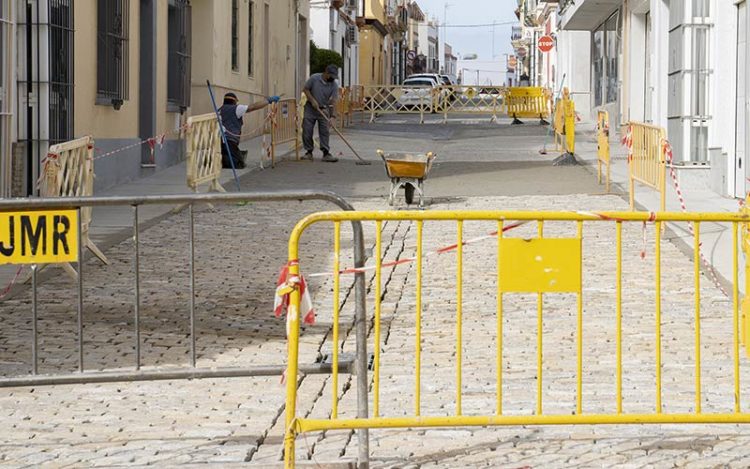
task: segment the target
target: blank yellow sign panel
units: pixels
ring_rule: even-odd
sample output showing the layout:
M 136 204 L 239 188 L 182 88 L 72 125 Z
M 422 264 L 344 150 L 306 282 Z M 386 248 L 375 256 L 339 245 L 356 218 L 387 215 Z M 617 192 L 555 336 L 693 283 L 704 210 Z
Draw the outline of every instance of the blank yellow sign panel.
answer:
M 581 257 L 582 253 L 581 240 L 577 238 L 557 238 L 531 239 L 505 238 L 501 240 L 500 263 L 500 287 L 503 292 L 534 293 L 557 292 L 580 292 L 582 279 L 581 268 Z
M 0 212 L 0 264 L 37 264 L 78 262 L 78 212 L 74 210 L 56 210 L 52 211 Z

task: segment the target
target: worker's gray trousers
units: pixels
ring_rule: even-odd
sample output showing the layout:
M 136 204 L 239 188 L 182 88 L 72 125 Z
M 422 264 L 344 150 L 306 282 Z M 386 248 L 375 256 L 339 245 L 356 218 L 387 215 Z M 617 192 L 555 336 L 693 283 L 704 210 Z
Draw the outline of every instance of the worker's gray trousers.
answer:
M 303 120 L 303 145 L 306 152 L 312 152 L 314 149 L 314 144 L 313 135 L 316 122 L 318 125 L 320 144 L 320 148 L 325 154 L 330 152 L 329 138 L 330 136 L 330 130 L 324 117 L 320 116 L 311 116 L 306 113 Z

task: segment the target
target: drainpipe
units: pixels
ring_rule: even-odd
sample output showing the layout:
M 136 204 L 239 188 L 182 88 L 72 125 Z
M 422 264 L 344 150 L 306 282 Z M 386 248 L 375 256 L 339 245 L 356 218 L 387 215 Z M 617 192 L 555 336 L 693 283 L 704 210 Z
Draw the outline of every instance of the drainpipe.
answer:
M 299 18 L 299 4 L 300 0 L 295 0 L 294 6 L 295 22 L 295 38 L 296 36 L 295 44 L 294 83 L 295 95 L 295 99 L 299 99 L 301 94 L 301 90 L 299 88 L 299 84 L 300 78 L 299 74 L 300 58 L 300 33 L 299 29 L 300 25 Z

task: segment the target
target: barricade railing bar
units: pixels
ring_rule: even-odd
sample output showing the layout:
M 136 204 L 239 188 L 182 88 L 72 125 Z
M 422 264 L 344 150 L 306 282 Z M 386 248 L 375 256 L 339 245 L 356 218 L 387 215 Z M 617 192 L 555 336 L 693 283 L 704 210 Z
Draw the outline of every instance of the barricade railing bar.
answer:
M 610 192 L 611 175 L 610 152 L 610 146 L 609 137 L 610 139 L 609 115 L 607 111 L 599 110 L 597 117 L 597 167 L 598 183 L 602 185 L 603 168 L 604 166 L 604 173 L 606 192 Z
M 374 310 L 372 314 L 375 350 L 371 391 L 357 395 L 357 400 L 372 398 L 373 411 L 365 416 L 339 415 L 337 386 L 332 387 L 331 411 L 327 419 L 323 409 L 316 409 L 314 418 L 297 413 L 298 387 L 293 377 L 298 374 L 300 327 L 300 291 L 292 291 L 289 317 L 285 457 L 286 467 L 295 467 L 295 438 L 308 432 L 340 430 L 443 427 L 541 425 L 750 423 L 750 414 L 741 407 L 740 345 L 748 333 L 743 314 L 742 333 L 740 328 L 739 251 L 741 229 L 744 249 L 750 249 L 746 234 L 750 223 L 750 212 L 717 213 L 534 211 L 438 211 L 358 212 L 319 212 L 302 219 L 290 234 L 289 261 L 296 261 L 302 253 L 300 239 L 307 229 L 316 224 L 332 225 L 336 251 L 340 248 L 340 224 L 353 221 L 375 225 L 375 280 L 373 284 Z M 382 224 L 393 221 L 416 223 L 414 321 L 409 320 L 406 327 L 414 330 L 412 409 L 398 407 L 387 414 L 380 405 L 382 392 L 388 392 L 381 383 L 382 335 Z M 424 339 L 422 326 L 425 258 L 423 243 L 426 223 L 451 223 L 456 229 L 455 244 L 450 248 L 455 254 L 455 293 L 453 317 L 440 316 L 454 323 L 455 411 L 445 415 L 423 415 L 422 353 L 430 341 Z M 495 386 L 487 390 L 495 405 L 466 414 L 461 402 L 466 390 L 463 384 L 465 339 L 463 335 L 465 247 L 472 241 L 466 238 L 465 223 L 484 222 L 496 228 L 496 254 L 494 308 L 496 326 L 485 332 L 495 334 Z M 602 223 L 613 227 L 615 243 L 614 302 L 612 309 L 615 384 L 607 411 L 588 412 L 583 386 L 599 386 L 584 379 L 584 361 L 590 358 L 584 355 L 584 235 L 588 228 L 600 239 Z M 674 355 L 673 344 L 661 343 L 667 326 L 678 327 L 664 320 L 675 306 L 663 307 L 663 267 L 675 268 L 662 260 L 662 224 L 685 223 L 691 225 L 694 235 L 692 258 L 686 259 L 692 266 L 692 308 L 689 327 L 694 330 L 692 343 L 686 343 L 680 357 L 691 355 L 693 401 L 689 411 L 672 412 L 672 396 L 666 393 L 662 369 L 669 364 L 664 358 L 667 348 Z M 535 407 L 531 415 L 503 411 L 510 397 L 503 394 L 504 364 L 507 359 L 504 344 L 504 298 L 513 294 L 536 295 L 536 372 Z M 625 257 L 623 231 L 625 226 L 640 231 L 653 230 L 654 258 L 650 266 L 654 278 L 653 347 L 648 359 L 628 357 L 629 348 L 624 347 L 623 318 L 630 308 L 623 298 Z M 575 295 L 574 332 L 575 387 L 574 412 L 544 412 L 544 297 L 551 294 Z M 733 258 L 731 302 L 729 306 L 712 306 L 706 333 L 702 332 L 701 227 L 709 223 L 724 223 L 730 226 Z M 653 405 L 644 404 L 642 386 L 627 389 L 636 393 L 637 411 L 627 411 L 624 406 L 624 362 L 629 367 L 653 367 Z M 705 368 L 701 356 L 703 336 L 727 358 L 719 378 L 715 367 Z M 506 235 L 506 227 L 515 227 L 536 222 L 536 236 L 531 238 Z M 718 405 L 713 387 L 709 393 L 701 377 L 713 384 L 718 378 L 728 387 Z M 726 325 L 725 332 L 733 339 L 716 341 L 716 320 Z M 544 233 L 547 225 L 557 228 L 564 227 L 566 235 Z M 334 299 L 342 271 L 336 262 Z M 337 381 L 337 358 L 333 355 L 333 383 Z M 338 319 L 338 303 L 334 300 L 332 318 Z M 291 263 L 291 274 L 299 274 L 300 265 Z M 745 259 L 745 269 L 750 271 L 750 259 Z M 403 391 L 399 391 L 399 401 L 403 400 Z M 599 402 L 587 406 L 599 408 Z
M 70 231 L 71 236 L 77 240 L 77 312 L 76 339 L 78 373 L 67 372 L 39 374 L 37 313 L 40 303 L 37 298 L 38 280 L 38 265 L 32 265 L 31 303 L 31 336 L 28 341 L 31 357 L 28 375 L 0 377 L 0 387 L 30 386 L 177 379 L 218 378 L 249 376 L 282 375 L 287 367 L 280 359 L 278 365 L 266 366 L 197 367 L 196 344 L 198 339 L 196 329 L 196 266 L 194 222 L 194 206 L 205 204 L 232 204 L 242 202 L 264 203 L 314 200 L 328 202 L 344 210 L 353 210 L 352 206 L 341 197 L 331 192 L 301 191 L 220 193 L 165 196 L 44 198 L 0 200 L 0 214 L 7 215 L 22 213 L 54 213 L 58 211 L 78 213 L 78 232 Z M 132 207 L 133 219 L 132 237 L 133 241 L 133 342 L 134 358 L 131 369 L 119 369 L 88 370 L 84 361 L 86 344 L 84 326 L 84 283 L 86 279 L 84 265 L 82 227 L 83 213 L 95 207 L 112 207 L 116 206 Z M 139 208 L 154 205 L 189 206 L 188 239 L 185 245 L 185 259 L 189 266 L 189 298 L 185 306 L 188 311 L 189 363 L 183 364 L 174 363 L 163 369 L 142 369 L 140 332 L 142 327 L 140 315 L 141 301 L 141 278 L 140 253 L 142 225 L 139 221 Z M 365 342 L 366 333 L 364 317 L 366 295 L 363 275 L 356 275 L 354 281 L 357 341 Z M 362 380 L 357 386 L 366 386 L 366 345 L 360 357 L 354 361 L 337 363 L 340 372 L 352 372 L 356 369 Z M 364 267 L 365 253 L 361 223 L 353 221 L 353 238 L 354 264 Z M 331 365 L 323 364 L 304 365 L 302 373 L 330 373 Z
M 186 140 L 187 172 L 187 185 L 192 191 L 197 193 L 200 185 L 209 184 L 208 191 L 225 192 L 220 182 L 222 165 L 221 144 L 218 119 L 214 113 L 210 113 L 197 116 L 188 117 L 185 136 Z
M 513 124 L 524 124 L 519 118 L 525 117 L 527 118 L 531 117 L 538 118 L 541 125 L 549 125 L 546 120 L 550 114 L 550 100 L 551 94 L 549 90 L 539 87 L 509 87 L 504 99 L 507 117 L 513 117 Z
M 299 159 L 300 137 L 300 121 L 296 99 L 283 99 L 277 103 L 271 104 L 271 108 L 269 114 L 271 130 L 271 145 L 270 150 L 272 166 L 275 166 L 277 148 L 281 145 L 288 144 L 292 144 L 297 159 Z
M 68 199 L 78 197 L 89 197 L 94 195 L 94 138 L 87 136 L 75 140 L 54 145 L 49 150 L 48 154 L 43 163 L 43 173 L 39 182 L 40 197 L 45 198 L 61 198 Z M 92 211 L 90 207 L 84 207 L 81 211 L 79 220 L 81 224 L 80 233 L 82 245 L 90 251 L 105 264 L 109 263 L 106 257 L 92 241 L 89 236 L 89 231 L 92 218 Z M 62 267 L 72 278 L 76 278 L 77 274 L 74 268 L 68 263 L 62 263 Z
M 631 210 L 635 210 L 635 192 L 636 182 L 657 190 L 660 194 L 660 211 L 664 211 L 666 207 L 666 158 L 665 151 L 666 133 L 663 128 L 656 126 L 638 122 L 629 122 L 627 128 L 626 143 L 629 149 L 628 161 L 629 173 L 629 200 Z

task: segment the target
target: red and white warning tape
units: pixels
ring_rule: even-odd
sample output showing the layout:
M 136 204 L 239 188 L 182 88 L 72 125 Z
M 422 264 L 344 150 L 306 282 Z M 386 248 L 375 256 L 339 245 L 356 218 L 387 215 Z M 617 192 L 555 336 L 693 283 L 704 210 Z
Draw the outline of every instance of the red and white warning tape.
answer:
M 4 299 L 10 292 L 14 286 L 17 282 L 20 276 L 24 269 L 24 265 L 18 267 L 14 276 L 5 288 L 0 293 L 0 299 Z
M 662 143 L 664 152 L 667 158 L 671 178 L 673 182 L 673 186 L 677 195 L 683 213 L 687 213 L 687 206 L 681 189 L 679 183 L 673 163 L 673 151 L 671 145 L 668 140 L 664 139 Z M 716 287 L 727 297 L 729 297 L 729 295 L 721 284 L 713 266 L 706 257 L 702 251 L 702 242 L 699 246 L 699 254 L 703 264 Z M 688 223 L 688 228 L 691 235 L 695 237 L 694 229 L 692 223 Z
M 455 243 L 423 254 L 423 259 L 457 250 L 459 244 Z M 382 263 L 380 268 L 387 268 L 410 263 L 417 261 L 417 257 L 414 256 L 393 261 Z M 461 244 L 465 246 L 496 238 L 499 232 L 495 231 L 483 236 L 466 240 Z M 375 270 L 378 266 L 372 265 L 359 268 L 348 268 L 340 271 L 339 274 L 346 275 L 361 273 Z M 514 223 L 503 228 L 504 233 L 531 222 L 528 221 L 522 221 Z M 336 272 L 323 272 L 305 276 L 309 278 L 334 276 Z

